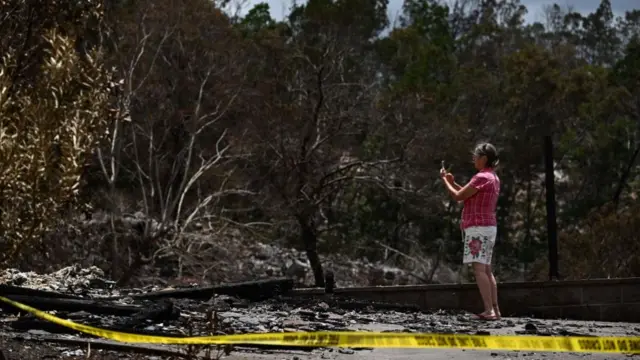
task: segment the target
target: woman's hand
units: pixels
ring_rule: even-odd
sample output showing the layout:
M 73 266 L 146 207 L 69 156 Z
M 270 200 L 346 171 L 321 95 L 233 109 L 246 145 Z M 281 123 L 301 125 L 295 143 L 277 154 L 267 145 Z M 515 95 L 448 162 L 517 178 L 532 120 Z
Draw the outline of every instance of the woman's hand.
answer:
M 440 175 L 442 179 L 449 183 L 454 183 L 454 175 L 448 172 L 444 169 L 441 169 L 440 171 Z
M 454 183 L 454 175 L 450 173 L 446 173 L 445 176 L 444 175 L 446 181 L 452 184 Z

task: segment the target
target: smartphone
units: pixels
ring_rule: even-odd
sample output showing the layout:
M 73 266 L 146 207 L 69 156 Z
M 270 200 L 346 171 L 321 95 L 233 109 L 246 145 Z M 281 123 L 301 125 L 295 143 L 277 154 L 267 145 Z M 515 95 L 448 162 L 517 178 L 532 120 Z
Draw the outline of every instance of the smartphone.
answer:
M 445 162 L 443 159 L 441 162 L 441 169 L 445 170 Z

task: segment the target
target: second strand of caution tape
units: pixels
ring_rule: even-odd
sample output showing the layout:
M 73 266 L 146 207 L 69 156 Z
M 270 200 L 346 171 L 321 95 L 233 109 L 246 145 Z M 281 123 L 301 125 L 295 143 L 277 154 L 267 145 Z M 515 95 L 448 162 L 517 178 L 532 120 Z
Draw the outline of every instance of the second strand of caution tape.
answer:
M 510 350 L 599 353 L 619 353 L 640 354 L 640 337 L 560 337 L 538 336 L 501 336 L 445 334 L 384 333 L 366 332 L 313 332 L 248 334 L 189 337 L 174 337 L 134 334 L 93 327 L 66 320 L 1 296 L 0 300 L 35 316 L 61 326 L 94 336 L 121 342 L 133 343 L 191 345 L 232 344 L 253 344 L 299 346 L 307 347 L 398 348 L 501 350 Z

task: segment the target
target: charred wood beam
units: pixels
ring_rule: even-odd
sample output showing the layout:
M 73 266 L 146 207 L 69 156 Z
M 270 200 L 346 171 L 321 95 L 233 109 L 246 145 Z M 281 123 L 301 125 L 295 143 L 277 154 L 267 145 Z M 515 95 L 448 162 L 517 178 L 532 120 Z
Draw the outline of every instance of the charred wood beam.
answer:
M 17 295 L 35 297 L 51 298 L 74 299 L 82 299 L 81 297 L 70 295 L 49 291 L 40 290 L 17 286 L 7 285 L 0 285 L 0 296 L 4 296 Z
M 31 306 L 39 310 L 46 311 L 54 310 L 70 312 L 75 312 L 84 311 L 89 313 L 102 315 L 129 316 L 140 313 L 144 308 L 137 305 L 125 305 L 108 303 L 98 300 L 87 300 L 56 298 L 49 298 L 33 296 L 15 295 L 8 295 L 7 298 L 23 304 Z M 0 308 L 5 311 L 15 313 L 20 312 L 20 310 L 6 303 L 0 303 Z
M 223 295 L 227 295 L 255 301 L 263 300 L 286 294 L 293 289 L 294 283 L 293 279 L 287 278 L 279 278 L 275 279 L 252 281 L 237 283 L 181 289 L 159 291 L 140 294 L 130 295 L 132 299 L 150 299 L 173 298 L 201 300 L 209 300 L 214 294 Z

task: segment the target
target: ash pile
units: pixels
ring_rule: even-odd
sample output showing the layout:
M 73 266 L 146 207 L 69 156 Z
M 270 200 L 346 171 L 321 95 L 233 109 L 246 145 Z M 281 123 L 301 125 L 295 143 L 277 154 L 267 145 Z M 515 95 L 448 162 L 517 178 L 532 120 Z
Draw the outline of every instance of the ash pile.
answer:
M 304 297 L 291 294 L 296 280 L 285 277 L 216 285 L 166 286 L 149 286 L 141 288 L 120 289 L 97 267 L 83 268 L 76 264 L 45 275 L 8 268 L 0 273 L 0 295 L 35 308 L 84 325 L 130 333 L 175 337 L 255 333 L 310 331 L 380 331 L 380 326 L 371 328 L 371 324 L 385 324 L 382 329 L 387 331 L 440 332 L 464 332 L 475 331 L 472 325 L 452 326 L 457 320 L 448 314 L 438 313 L 427 314 L 410 305 L 363 302 L 330 294 L 314 297 Z M 206 346 L 197 348 L 191 347 L 119 343 L 106 339 L 100 339 L 45 321 L 5 303 L 0 303 L 1 318 L 0 327 L 5 339 L 55 344 L 60 356 L 85 356 L 89 344 L 94 354 L 119 352 L 118 358 L 132 357 L 139 353 L 160 358 L 185 355 L 185 351 L 194 351 L 199 355 L 212 350 Z M 294 350 L 288 347 L 238 345 L 233 347 L 222 347 L 223 352 L 243 352 L 279 350 Z M 310 349 L 307 351 L 335 351 L 332 349 Z M 340 349 L 341 354 L 356 350 Z

